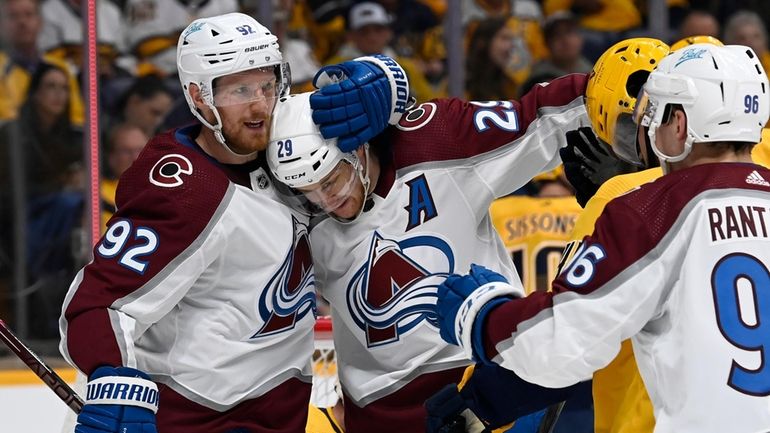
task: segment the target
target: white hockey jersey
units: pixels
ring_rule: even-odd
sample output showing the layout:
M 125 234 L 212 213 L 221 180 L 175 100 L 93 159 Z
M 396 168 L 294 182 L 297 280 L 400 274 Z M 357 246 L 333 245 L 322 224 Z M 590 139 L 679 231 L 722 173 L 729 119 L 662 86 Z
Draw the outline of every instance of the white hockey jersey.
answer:
M 400 123 L 373 141 L 371 152 L 378 153 L 381 169 L 370 208 L 349 225 L 326 218 L 310 230 L 318 288 L 332 308 L 339 377 L 347 399 L 345 422 L 347 432 L 422 432 L 425 424 L 424 400 L 448 383 L 459 381 L 461 373 L 416 385 L 417 378 L 470 364 L 459 349 L 443 342 L 438 333 L 435 314 L 436 288 L 449 273 L 466 271 L 472 262 L 483 263 L 520 284 L 510 258 L 489 217 L 488 209 L 493 200 L 516 190 L 534 176 L 559 164 L 558 149 L 566 144 L 565 132 L 588 123 L 582 97 L 587 79 L 584 75 L 571 75 L 535 89 L 519 101 L 469 102 L 447 98 L 424 103 L 403 116 Z
M 116 196 L 118 210 L 109 221 L 107 231 L 94 248 L 94 260 L 78 273 L 66 297 L 61 320 L 61 349 L 66 359 L 88 375 L 99 365 L 134 367 L 149 374 L 160 387 L 160 407 L 157 418 L 159 431 L 193 433 L 266 430 L 295 433 L 304 431 L 310 387 L 315 297 L 313 273 L 307 231 L 308 220 L 281 203 L 260 161 L 240 166 L 220 165 L 201 151 L 190 137 L 197 136 L 197 126 L 163 134 L 152 140 L 129 170 L 121 177 Z
M 497 306 L 487 317 L 483 340 L 486 356 L 531 382 L 548 387 L 562 387 L 590 378 L 592 373 L 608 364 L 619 352 L 621 341 L 631 337 L 636 361 L 654 407 L 657 433 L 767 433 L 770 429 L 770 365 L 767 361 L 770 348 L 770 187 L 770 171 L 755 164 L 721 163 L 701 165 L 676 171 L 609 202 L 596 224 L 594 233 L 586 239 L 554 283 L 552 293 L 538 293 Z

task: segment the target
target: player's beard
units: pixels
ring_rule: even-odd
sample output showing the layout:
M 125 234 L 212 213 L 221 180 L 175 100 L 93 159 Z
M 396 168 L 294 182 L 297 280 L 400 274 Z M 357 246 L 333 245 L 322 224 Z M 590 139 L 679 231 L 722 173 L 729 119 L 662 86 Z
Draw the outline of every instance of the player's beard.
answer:
M 248 155 L 260 151 L 264 151 L 267 147 L 269 140 L 269 136 L 272 116 L 268 115 L 262 122 L 262 126 L 256 130 L 246 125 L 247 121 L 240 120 L 237 125 L 225 125 L 222 132 L 226 142 L 232 151 L 241 155 Z

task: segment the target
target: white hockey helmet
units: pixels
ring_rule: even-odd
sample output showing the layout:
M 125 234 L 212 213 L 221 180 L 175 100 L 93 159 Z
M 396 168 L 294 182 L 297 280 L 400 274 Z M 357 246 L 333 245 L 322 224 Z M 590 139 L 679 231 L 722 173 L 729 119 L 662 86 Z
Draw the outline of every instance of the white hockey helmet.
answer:
M 267 150 L 267 160 L 272 173 L 278 181 L 294 189 L 300 189 L 313 205 L 341 221 L 348 222 L 356 218 L 363 210 L 364 202 L 357 214 L 349 218 L 337 218 L 332 211 L 358 186 L 363 185 L 364 192 L 368 190 L 368 177 L 356 152 L 342 152 L 338 147 L 336 138 L 324 139 L 317 125 L 313 122 L 309 92 L 283 97 L 277 102 L 272 118 L 271 135 Z
M 276 75 L 277 96 L 283 96 L 289 93 L 291 80 L 289 66 L 283 60 L 276 37 L 265 27 L 248 15 L 240 13 L 230 13 L 208 18 L 200 18 L 189 24 L 179 37 L 177 48 L 177 64 L 180 81 L 184 91 L 184 95 L 191 111 L 203 124 L 214 131 L 218 140 L 224 145 L 224 138 L 221 132 L 222 122 L 214 101 L 213 81 L 219 77 L 254 69 L 272 68 Z M 189 84 L 195 84 L 200 88 L 202 100 L 212 109 L 218 124 L 213 125 L 204 119 L 197 109 L 189 92 Z
M 739 45 L 719 46 L 712 44 L 694 44 L 673 52 L 662 60 L 648 78 L 637 101 L 634 117 L 638 125 L 647 127 L 652 149 L 662 162 L 677 162 L 687 158 L 693 143 L 722 142 L 743 142 L 758 143 L 761 138 L 761 132 L 770 114 L 770 97 L 768 93 L 768 79 L 757 56 L 751 48 Z M 669 120 L 664 118 L 670 114 L 672 105 L 681 105 L 687 117 L 687 136 L 683 152 L 679 155 L 665 155 L 654 145 L 657 128 Z

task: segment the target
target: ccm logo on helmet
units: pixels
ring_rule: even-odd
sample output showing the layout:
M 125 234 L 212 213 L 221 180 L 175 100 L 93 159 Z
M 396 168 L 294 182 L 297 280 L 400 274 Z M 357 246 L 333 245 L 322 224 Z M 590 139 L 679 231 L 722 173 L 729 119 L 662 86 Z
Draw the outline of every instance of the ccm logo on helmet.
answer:
M 303 173 L 285 176 L 284 177 L 285 180 L 293 180 L 301 178 L 306 176 L 306 173 L 303 172 Z

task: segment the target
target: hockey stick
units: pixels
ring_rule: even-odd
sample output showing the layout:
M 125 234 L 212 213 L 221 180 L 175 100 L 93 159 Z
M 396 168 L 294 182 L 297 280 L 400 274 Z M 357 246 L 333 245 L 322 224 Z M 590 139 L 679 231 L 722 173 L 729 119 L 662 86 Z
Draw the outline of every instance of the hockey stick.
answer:
M 71 409 L 76 413 L 80 412 L 84 404 L 83 400 L 70 386 L 23 343 L 19 339 L 7 326 L 1 319 L 0 321 L 0 338 L 6 345 L 12 351 Z
M 547 407 L 544 415 L 538 428 L 537 433 L 552 433 L 559 416 L 566 402 L 563 401 Z

